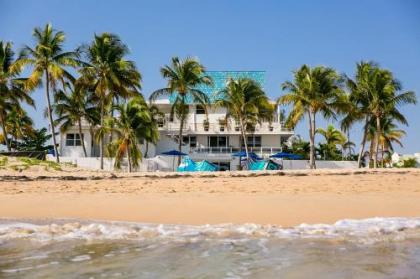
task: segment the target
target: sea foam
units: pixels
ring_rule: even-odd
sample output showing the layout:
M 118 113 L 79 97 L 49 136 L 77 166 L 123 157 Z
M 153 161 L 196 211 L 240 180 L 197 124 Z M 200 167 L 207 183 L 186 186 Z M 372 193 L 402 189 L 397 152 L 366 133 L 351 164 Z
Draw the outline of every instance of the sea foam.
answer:
M 54 220 L 50 223 L 38 224 L 34 222 L 20 222 L 5 220 L 0 221 L 0 242 L 16 239 L 25 239 L 42 242 L 73 240 L 111 240 L 115 239 L 124 240 L 163 239 L 170 241 L 190 241 L 208 239 L 231 239 L 268 238 L 290 239 L 299 238 L 334 238 L 353 241 L 361 241 L 367 243 L 381 241 L 396 241 L 408 238 L 420 238 L 420 218 L 370 218 L 357 220 L 353 219 L 344 219 L 332 224 L 303 224 L 293 227 L 284 227 L 269 225 L 245 224 L 240 225 L 230 224 L 208 225 L 197 226 L 187 225 L 148 224 L 128 222 L 113 222 L 62 220 Z

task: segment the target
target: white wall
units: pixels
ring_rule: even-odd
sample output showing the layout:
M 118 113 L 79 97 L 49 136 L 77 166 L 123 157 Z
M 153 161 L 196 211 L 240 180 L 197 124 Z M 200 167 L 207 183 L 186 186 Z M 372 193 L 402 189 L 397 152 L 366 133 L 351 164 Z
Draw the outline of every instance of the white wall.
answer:
M 281 136 L 279 135 L 262 135 L 261 139 L 262 141 L 262 146 L 269 147 L 280 147 L 280 140 Z
M 347 168 L 354 169 L 358 168 L 357 163 L 356 161 L 316 161 L 316 165 L 317 169 L 343 169 Z M 290 169 L 309 169 L 309 161 L 303 160 L 283 160 L 283 169 L 287 170 Z
M 83 147 L 81 146 L 66 146 L 66 135 L 69 134 L 78 134 L 78 129 L 74 128 L 70 128 L 66 133 L 60 133 L 59 144 L 59 152 L 61 156 L 68 157 L 86 157 L 84 156 Z M 83 129 L 82 131 L 84 139 L 84 142 L 88 157 L 91 156 L 91 151 L 92 147 L 91 144 L 92 140 L 91 135 L 88 129 Z

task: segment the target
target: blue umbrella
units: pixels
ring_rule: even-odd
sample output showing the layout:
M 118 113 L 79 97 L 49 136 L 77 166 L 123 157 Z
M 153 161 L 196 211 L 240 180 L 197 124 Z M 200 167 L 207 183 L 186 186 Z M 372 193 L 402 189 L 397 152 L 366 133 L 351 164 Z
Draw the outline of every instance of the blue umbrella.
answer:
M 172 150 L 165 152 L 161 153 L 161 155 L 172 156 L 184 156 L 188 155 L 188 154 L 181 152 L 180 152 L 176 150 Z
M 281 152 L 277 153 L 273 155 L 270 156 L 270 158 L 290 158 L 290 157 L 295 155 L 293 154 L 284 152 Z
M 289 159 L 296 160 L 296 159 L 300 159 L 304 156 L 296 154 L 291 154 L 289 157 Z
M 170 156 L 174 156 L 173 161 L 173 168 L 175 172 L 175 157 L 180 156 L 184 156 L 188 155 L 188 154 L 181 152 L 180 152 L 176 150 L 172 150 L 165 152 L 161 153 L 161 155 Z

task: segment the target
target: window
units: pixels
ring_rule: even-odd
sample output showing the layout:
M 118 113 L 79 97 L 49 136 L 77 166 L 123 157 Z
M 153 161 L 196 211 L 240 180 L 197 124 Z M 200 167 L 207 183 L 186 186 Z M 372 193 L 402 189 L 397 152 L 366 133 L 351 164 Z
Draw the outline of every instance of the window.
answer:
M 261 136 L 248 136 L 247 139 L 247 143 L 248 147 L 261 147 L 262 145 Z M 242 146 L 244 146 L 244 144 L 242 141 Z
M 159 118 L 158 120 L 157 118 L 157 123 L 159 128 L 163 128 L 165 123 L 165 122 L 164 118 Z
M 196 105 L 196 114 L 205 114 L 205 110 L 204 106 L 200 105 Z
M 209 136 L 208 139 L 208 146 L 211 147 L 228 147 L 229 145 L 229 138 L 225 136 Z
M 66 146 L 81 146 L 81 140 L 79 134 L 66 134 Z M 83 133 L 82 136 L 83 138 Z
M 197 144 L 196 136 L 183 136 L 183 145 L 188 145 L 192 148 L 194 148 L 198 145 Z
M 190 136 L 190 146 L 191 148 L 195 148 L 197 145 L 197 143 L 196 136 Z

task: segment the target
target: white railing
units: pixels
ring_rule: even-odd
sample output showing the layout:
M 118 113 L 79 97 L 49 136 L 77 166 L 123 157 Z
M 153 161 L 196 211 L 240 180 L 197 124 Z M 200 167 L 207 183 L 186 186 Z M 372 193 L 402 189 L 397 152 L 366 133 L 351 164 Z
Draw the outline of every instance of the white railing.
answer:
M 245 150 L 243 149 L 245 148 L 233 147 L 199 147 L 191 149 L 191 153 L 201 153 L 220 154 L 231 154 Z M 248 152 L 253 152 L 260 156 L 267 155 L 272 155 L 274 154 L 282 151 L 281 147 L 266 146 L 262 146 L 260 147 L 248 147 Z
M 183 131 L 187 132 L 204 133 L 210 133 L 208 134 L 217 133 L 224 133 L 226 132 L 236 134 L 240 134 L 240 127 L 233 124 L 225 125 L 218 123 L 184 123 Z M 260 124 L 257 124 L 253 132 L 258 133 L 278 133 L 282 132 L 293 133 L 292 129 L 285 128 L 281 123 L 272 123 L 264 122 Z M 180 126 L 180 122 L 166 122 L 160 125 L 158 129 L 171 132 L 175 131 L 179 131 Z

